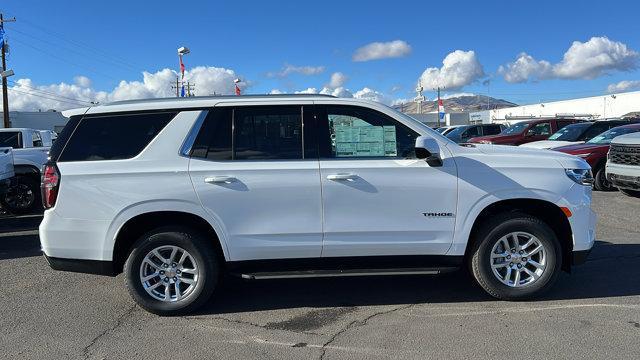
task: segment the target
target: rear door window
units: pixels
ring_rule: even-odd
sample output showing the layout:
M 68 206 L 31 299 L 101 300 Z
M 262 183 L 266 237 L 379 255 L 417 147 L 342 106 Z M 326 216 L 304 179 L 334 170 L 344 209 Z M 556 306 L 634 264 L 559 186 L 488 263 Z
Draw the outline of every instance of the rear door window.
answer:
M 177 112 L 155 112 L 153 113 L 88 115 L 81 119 L 60 155 L 57 161 L 91 161 L 128 159 L 137 156 L 151 141 L 171 120 Z
M 551 133 L 551 126 L 549 122 L 541 122 L 543 123 L 538 123 L 534 125 L 528 130 L 527 134 L 530 135 L 537 136 L 546 135 L 550 135 Z
M 21 146 L 22 140 L 21 133 L 16 131 L 17 132 L 0 132 L 0 147 L 11 147 L 15 149 L 23 147 Z

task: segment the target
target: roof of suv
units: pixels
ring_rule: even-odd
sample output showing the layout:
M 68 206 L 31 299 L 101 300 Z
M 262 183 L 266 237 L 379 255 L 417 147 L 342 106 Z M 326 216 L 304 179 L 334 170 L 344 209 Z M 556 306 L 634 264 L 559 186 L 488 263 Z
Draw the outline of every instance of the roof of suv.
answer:
M 332 100 L 343 103 L 378 104 L 373 101 L 353 98 L 339 98 L 331 95 L 317 94 L 258 94 L 254 95 L 230 95 L 193 97 L 175 98 L 177 97 L 165 98 L 158 98 L 118 101 L 99 105 L 91 107 L 72 109 L 65 111 L 63 115 L 67 117 L 89 113 L 100 113 L 130 111 L 165 109 L 182 109 L 210 107 L 220 103 L 243 102 L 249 103 L 254 102 L 267 102 L 282 103 L 302 101 L 311 101 Z

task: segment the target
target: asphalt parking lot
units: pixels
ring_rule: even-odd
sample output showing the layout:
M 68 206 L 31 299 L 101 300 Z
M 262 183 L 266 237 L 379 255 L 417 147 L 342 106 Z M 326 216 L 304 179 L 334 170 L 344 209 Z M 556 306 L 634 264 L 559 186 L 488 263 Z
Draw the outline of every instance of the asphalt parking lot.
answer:
M 441 358 L 637 358 L 640 350 L 640 201 L 616 193 L 594 193 L 594 210 L 598 213 L 597 244 L 588 262 L 569 275 L 563 273 L 554 289 L 545 298 L 535 302 L 500 302 L 489 297 L 462 272 L 436 277 L 427 276 L 253 281 L 227 281 L 218 296 L 199 313 L 184 317 L 164 318 L 149 314 L 135 306 L 127 294 L 122 276 L 114 278 L 51 271 L 40 253 L 38 237 L 33 227 L 40 219 L 36 216 L 17 219 L 0 218 L 0 286 L 0 352 L 4 358 L 86 358 L 90 359 L 155 358 L 265 359 L 270 358 L 364 359 L 377 358 L 417 359 Z

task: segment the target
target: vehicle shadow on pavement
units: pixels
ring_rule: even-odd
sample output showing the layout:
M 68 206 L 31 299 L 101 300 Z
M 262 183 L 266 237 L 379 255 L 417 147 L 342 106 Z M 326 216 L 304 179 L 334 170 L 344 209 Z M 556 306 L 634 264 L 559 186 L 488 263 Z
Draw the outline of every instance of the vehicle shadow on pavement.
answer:
M 201 314 L 218 314 L 305 307 L 342 307 L 428 303 L 451 303 L 495 301 L 475 284 L 468 272 L 462 271 L 438 276 L 363 277 L 244 281 L 236 279 L 228 279 L 211 302 L 198 312 Z M 640 244 L 614 244 L 598 242 L 586 264 L 573 268 L 572 274 L 561 273 L 555 287 L 537 301 L 568 300 L 618 297 L 640 295 L 640 266 L 636 266 L 640 258 Z
M 43 255 L 42 254 L 38 235 L 34 235 L 29 233 L 0 233 L 0 260 L 39 256 Z

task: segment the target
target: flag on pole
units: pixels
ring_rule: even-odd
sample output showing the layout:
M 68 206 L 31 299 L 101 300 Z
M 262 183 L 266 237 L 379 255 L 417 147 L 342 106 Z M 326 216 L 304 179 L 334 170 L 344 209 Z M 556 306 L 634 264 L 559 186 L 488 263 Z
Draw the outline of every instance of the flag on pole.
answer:
M 185 66 L 183 62 L 182 55 L 179 55 L 179 60 L 180 70 L 182 78 L 183 80 L 184 78 Z
M 181 89 L 181 97 L 185 97 L 185 89 L 184 84 L 182 84 Z
M 4 30 L 3 25 L 4 24 L 0 23 L 0 50 L 3 46 L 4 48 Z
M 444 119 L 445 113 L 445 111 L 442 99 L 438 99 L 438 109 L 439 117 L 441 120 Z
M 239 96 L 240 94 L 241 96 L 241 89 L 237 86 L 239 85 L 235 84 L 235 94 Z

